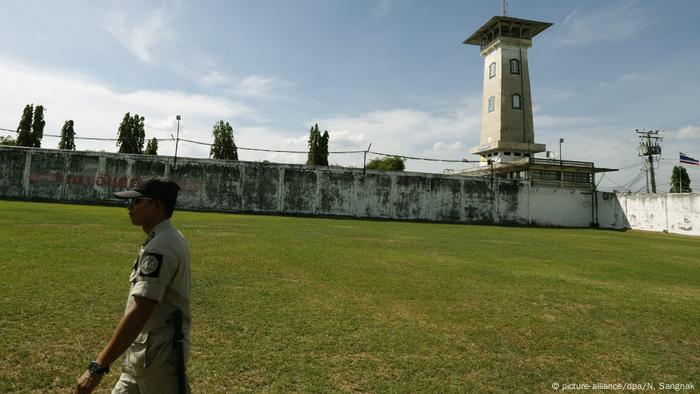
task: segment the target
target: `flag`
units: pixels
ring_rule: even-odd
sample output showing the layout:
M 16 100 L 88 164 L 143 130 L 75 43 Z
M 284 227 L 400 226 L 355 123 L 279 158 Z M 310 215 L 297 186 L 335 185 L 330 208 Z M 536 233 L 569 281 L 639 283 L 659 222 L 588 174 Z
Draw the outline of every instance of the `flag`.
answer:
M 679 152 L 680 154 L 680 162 L 686 164 L 694 165 L 696 166 L 700 166 L 700 161 L 684 154 L 685 153 Z

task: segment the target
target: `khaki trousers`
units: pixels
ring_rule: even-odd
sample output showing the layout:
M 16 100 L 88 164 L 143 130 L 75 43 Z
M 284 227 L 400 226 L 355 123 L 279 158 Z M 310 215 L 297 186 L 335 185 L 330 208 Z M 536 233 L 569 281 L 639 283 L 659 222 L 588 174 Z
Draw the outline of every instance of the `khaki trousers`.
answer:
M 175 370 L 170 365 L 166 364 L 160 368 L 149 370 L 147 374 L 143 376 L 134 376 L 127 373 L 122 373 L 118 381 L 112 390 L 112 394 L 171 394 L 177 394 L 177 376 Z M 188 381 L 186 387 L 186 393 L 191 393 Z

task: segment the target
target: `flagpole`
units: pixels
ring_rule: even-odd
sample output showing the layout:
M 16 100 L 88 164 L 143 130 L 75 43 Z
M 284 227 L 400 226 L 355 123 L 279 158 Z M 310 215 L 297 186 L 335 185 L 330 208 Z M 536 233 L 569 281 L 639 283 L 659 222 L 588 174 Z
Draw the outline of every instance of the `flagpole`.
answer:
M 683 193 L 682 186 L 682 168 L 683 170 L 682 162 L 679 167 L 679 187 L 680 193 Z
M 682 174 L 681 169 L 685 169 L 682 164 L 687 164 L 691 165 L 700 166 L 700 161 L 689 156 L 679 151 L 679 159 L 680 163 L 679 174 L 679 187 L 682 193 Z

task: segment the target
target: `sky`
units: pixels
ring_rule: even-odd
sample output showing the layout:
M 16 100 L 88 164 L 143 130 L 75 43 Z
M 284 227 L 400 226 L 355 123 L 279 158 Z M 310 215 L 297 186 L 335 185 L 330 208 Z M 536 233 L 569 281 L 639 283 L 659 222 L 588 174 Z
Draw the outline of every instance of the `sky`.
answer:
M 479 160 L 468 148 L 479 145 L 483 64 L 478 47 L 461 43 L 494 15 L 500 15 L 501 0 L 433 0 L 103 1 L 4 1 L 0 22 L 0 129 L 16 130 L 25 104 L 45 105 L 46 134 L 58 134 L 66 119 L 74 120 L 77 137 L 116 138 L 118 126 L 126 111 L 145 116 L 146 138 L 159 138 L 159 155 L 173 155 L 179 113 L 180 138 L 212 143 L 212 126 L 221 119 L 231 124 L 238 147 L 305 152 L 311 125 L 330 131 L 330 152 L 370 150 L 390 154 L 451 160 Z M 636 130 L 660 130 L 662 155 L 656 167 L 657 190 L 668 191 L 672 168 L 678 163 L 679 151 L 700 160 L 700 40 L 696 40 L 700 0 L 510 0 L 508 16 L 554 23 L 534 39 L 528 53 L 536 140 L 558 154 L 561 137 L 563 159 L 595 162 L 595 166 L 621 169 L 597 178 L 600 190 L 646 191 Z M 305 163 L 305 154 L 260 152 L 240 149 L 239 160 Z M 406 170 L 440 173 L 468 168 L 474 163 L 435 162 L 408 159 Z M 209 146 L 179 141 L 178 156 L 208 157 Z M 77 150 L 117 151 L 114 141 L 77 140 Z M 330 154 L 329 164 L 362 167 L 363 154 Z M 686 166 L 694 188 L 700 192 L 700 167 Z M 59 139 L 46 136 L 41 147 L 56 148 Z M 12 131 L 0 131 L 0 135 L 16 136 Z

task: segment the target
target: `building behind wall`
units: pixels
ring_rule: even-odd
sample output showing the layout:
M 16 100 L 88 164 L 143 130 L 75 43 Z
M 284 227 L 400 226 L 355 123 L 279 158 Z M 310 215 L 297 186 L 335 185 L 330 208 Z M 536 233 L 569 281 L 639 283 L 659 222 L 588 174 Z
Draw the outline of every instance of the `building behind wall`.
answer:
M 535 142 L 527 51 L 532 45 L 532 38 L 552 25 L 551 23 L 500 16 L 495 16 L 465 40 L 464 44 L 479 45 L 481 55 L 484 59 L 482 107 L 480 145 L 472 148 L 471 153 L 479 155 L 481 164 L 478 168 L 465 170 L 462 175 L 498 177 L 527 180 L 533 186 L 553 186 L 578 189 L 595 189 L 595 173 L 615 170 L 595 167 L 594 163 L 590 162 L 556 160 L 534 157 L 546 150 L 546 145 Z

